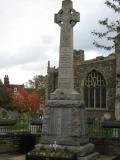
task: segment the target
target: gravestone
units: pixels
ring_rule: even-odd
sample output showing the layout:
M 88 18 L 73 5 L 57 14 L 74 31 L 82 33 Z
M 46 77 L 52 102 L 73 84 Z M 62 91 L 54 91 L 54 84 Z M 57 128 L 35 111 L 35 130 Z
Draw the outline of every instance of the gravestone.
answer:
M 55 23 L 57 23 L 60 27 L 61 31 L 60 38 L 59 69 L 58 80 L 58 87 L 50 96 L 50 100 L 49 100 L 44 112 L 43 119 L 42 135 L 41 140 L 39 145 L 37 145 L 37 148 L 43 146 L 43 144 L 45 148 L 49 148 L 50 144 L 54 144 L 55 141 L 59 146 L 59 149 L 63 150 L 63 149 L 67 148 L 70 152 L 75 152 L 80 160 L 94 160 L 98 157 L 98 153 L 94 152 L 94 145 L 90 143 L 89 144 L 89 139 L 87 135 L 86 123 L 85 108 L 83 101 L 80 99 L 80 95 L 74 88 L 74 80 L 73 75 L 74 77 L 73 66 L 73 28 L 78 21 L 79 23 L 80 15 L 80 14 L 73 9 L 72 2 L 71 0 L 64 0 L 62 3 L 62 9 L 56 14 L 55 15 Z

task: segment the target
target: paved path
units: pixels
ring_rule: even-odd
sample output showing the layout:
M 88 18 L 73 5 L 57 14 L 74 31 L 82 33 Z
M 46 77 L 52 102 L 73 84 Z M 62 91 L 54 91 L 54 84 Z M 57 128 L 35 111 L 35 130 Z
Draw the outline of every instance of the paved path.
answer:
M 25 156 L 23 155 L 12 155 L 4 154 L 0 154 L 0 160 L 25 160 Z
M 113 156 L 105 156 L 101 155 L 97 160 L 111 160 L 115 157 Z

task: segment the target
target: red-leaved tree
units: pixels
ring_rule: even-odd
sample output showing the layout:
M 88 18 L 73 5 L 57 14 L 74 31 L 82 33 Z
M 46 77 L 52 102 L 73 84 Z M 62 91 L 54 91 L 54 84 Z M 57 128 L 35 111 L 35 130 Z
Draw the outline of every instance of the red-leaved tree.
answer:
M 22 112 L 33 112 L 35 113 L 40 111 L 41 107 L 42 106 L 44 105 L 44 101 L 42 97 L 36 92 L 38 91 L 34 91 L 31 93 L 27 92 L 25 89 L 21 88 L 21 90 L 20 88 L 18 94 L 12 96 L 13 102 L 16 107 Z

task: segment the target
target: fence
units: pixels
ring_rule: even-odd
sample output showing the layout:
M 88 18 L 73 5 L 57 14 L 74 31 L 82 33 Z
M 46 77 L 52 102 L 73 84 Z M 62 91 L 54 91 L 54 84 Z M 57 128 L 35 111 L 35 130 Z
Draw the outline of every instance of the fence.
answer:
M 88 123 L 88 133 L 89 137 L 101 137 L 108 138 L 119 137 L 120 139 L 120 122 L 119 125 L 115 125 L 115 122 L 113 126 L 113 122 L 106 123 L 94 122 L 92 123 Z
M 26 119 L 19 119 L 14 121 L 12 120 L 3 121 L 1 122 L 0 120 L 0 153 L 12 153 L 17 152 L 22 153 L 26 153 L 32 149 L 36 143 L 38 143 L 40 140 L 42 128 L 42 123 L 41 119 L 34 120 Z M 116 155 L 119 153 L 120 149 L 120 128 L 116 127 L 113 125 L 111 129 L 109 125 L 105 127 L 102 123 L 94 122 L 92 123 L 88 123 L 87 125 L 88 131 L 88 135 L 90 138 L 90 142 L 95 144 L 96 151 L 97 151 L 102 154 L 112 155 Z
M 42 127 L 42 123 L 41 119 L 34 120 L 30 119 L 19 119 L 15 120 L 4 120 L 0 121 L 0 134 L 10 133 L 21 132 L 29 132 L 33 134 L 41 134 Z
M 29 132 L 33 134 L 39 134 L 40 136 L 42 129 L 42 120 L 40 119 L 18 119 L 16 120 L 12 120 L 0 121 L 0 134 L 8 133 L 21 132 Z M 89 137 L 104 137 L 109 138 L 116 137 L 120 137 L 120 128 L 112 125 L 112 127 L 108 126 L 108 129 L 107 126 L 103 126 L 103 124 L 99 122 L 91 122 L 93 123 L 88 123 L 87 125 L 88 133 Z
M 0 120 L 0 153 L 26 153 L 33 149 L 35 144 L 38 143 L 40 136 L 41 138 L 41 134 L 42 126 L 41 119 L 22 119 L 18 119 L 16 120 Z

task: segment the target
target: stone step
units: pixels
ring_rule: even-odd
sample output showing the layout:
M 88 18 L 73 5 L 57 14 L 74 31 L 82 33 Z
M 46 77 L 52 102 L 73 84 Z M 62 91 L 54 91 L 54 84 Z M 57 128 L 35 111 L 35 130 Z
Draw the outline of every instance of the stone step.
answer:
M 97 160 L 98 156 L 99 158 L 99 153 L 95 152 L 87 156 L 83 157 L 78 157 L 77 160 Z
M 83 146 L 77 147 L 79 148 L 75 150 L 78 151 L 78 156 L 81 157 L 86 157 L 84 156 L 89 155 L 93 153 L 95 148 L 94 144 L 90 143 L 87 144 Z

